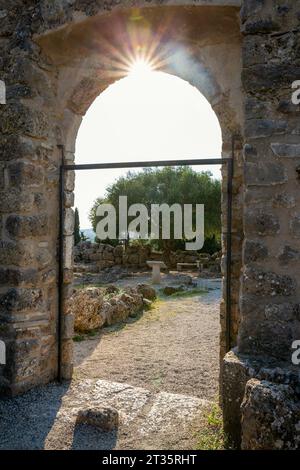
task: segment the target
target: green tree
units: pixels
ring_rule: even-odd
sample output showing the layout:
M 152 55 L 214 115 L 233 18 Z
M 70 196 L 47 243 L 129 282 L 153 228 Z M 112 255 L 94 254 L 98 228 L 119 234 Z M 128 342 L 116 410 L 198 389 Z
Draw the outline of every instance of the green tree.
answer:
M 74 230 L 74 244 L 76 245 L 81 241 L 80 224 L 79 216 L 79 212 L 77 208 L 75 208 L 75 213 Z
M 82 230 L 80 233 L 80 241 L 87 241 L 88 239 L 88 238 L 84 233 Z
M 140 172 L 129 172 L 124 176 L 120 177 L 117 181 L 108 187 L 104 198 L 98 198 L 94 203 L 89 216 L 91 223 L 95 231 L 99 219 L 96 215 L 96 211 L 99 204 L 104 203 L 110 203 L 116 208 L 117 214 L 117 224 L 118 222 L 118 214 L 119 196 L 126 195 L 128 199 L 128 206 L 135 203 L 143 203 L 147 208 L 150 215 L 150 204 L 160 204 L 165 203 L 171 205 L 175 203 L 186 204 L 193 204 L 195 209 L 196 204 L 204 204 L 205 210 L 205 237 L 214 237 L 220 241 L 221 223 L 221 181 L 213 179 L 211 173 L 207 172 L 196 172 L 190 167 L 183 166 L 181 167 L 165 167 L 161 169 L 151 169 L 147 168 Z M 171 234 L 171 240 L 160 240 L 153 242 L 157 247 L 167 252 L 178 248 L 182 246 L 182 242 L 173 239 Z

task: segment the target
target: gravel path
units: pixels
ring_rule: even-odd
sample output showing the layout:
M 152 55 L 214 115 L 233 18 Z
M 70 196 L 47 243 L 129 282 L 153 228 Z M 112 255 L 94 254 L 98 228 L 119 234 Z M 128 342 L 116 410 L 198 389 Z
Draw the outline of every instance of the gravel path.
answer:
M 156 303 L 155 309 L 147 311 L 140 319 L 115 328 L 106 329 L 95 338 L 75 344 L 76 368 L 72 382 L 64 385 L 52 384 L 35 389 L 19 397 L 0 401 L 0 449 L 194 449 L 197 443 L 197 432 L 204 426 L 203 415 L 218 392 L 219 345 L 219 321 L 220 281 L 210 280 L 207 285 L 212 288 L 208 294 L 196 297 L 174 299 Z M 76 418 L 79 410 L 100 405 L 115 407 L 119 413 L 119 426 L 116 431 L 105 433 L 91 426 L 76 424 Z
M 212 280 L 208 284 L 211 289 L 207 295 L 158 301 L 154 309 L 145 312 L 142 317 L 137 320 L 118 327 L 104 329 L 99 335 L 88 340 L 75 344 L 76 378 L 96 378 L 130 384 L 136 386 L 145 387 L 152 391 L 164 391 L 200 397 L 212 400 L 218 395 L 219 355 L 219 317 L 220 281 Z

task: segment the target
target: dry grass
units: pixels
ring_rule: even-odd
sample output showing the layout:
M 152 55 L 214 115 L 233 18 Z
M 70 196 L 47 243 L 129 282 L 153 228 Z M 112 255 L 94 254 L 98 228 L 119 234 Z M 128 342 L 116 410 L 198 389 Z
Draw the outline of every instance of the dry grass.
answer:
M 203 427 L 196 437 L 197 437 L 197 450 L 223 450 L 225 447 L 225 442 L 224 438 L 223 425 L 222 412 L 218 404 L 214 403 L 208 411 L 204 418 L 205 422 Z

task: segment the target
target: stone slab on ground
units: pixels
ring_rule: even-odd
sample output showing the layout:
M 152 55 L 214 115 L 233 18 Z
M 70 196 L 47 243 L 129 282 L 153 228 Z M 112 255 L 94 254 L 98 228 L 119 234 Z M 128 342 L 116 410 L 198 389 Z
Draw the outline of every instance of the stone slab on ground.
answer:
M 98 450 L 121 449 L 149 449 L 153 448 L 170 449 L 190 448 L 194 435 L 194 426 L 198 425 L 210 402 L 194 397 L 165 393 L 152 393 L 148 390 L 126 384 L 91 379 L 82 381 L 75 381 L 68 385 L 51 384 L 31 391 L 19 397 L 0 401 L 1 436 L 0 443 L 0 449 L 94 449 Z M 101 431 L 94 426 L 76 423 L 78 412 L 83 409 L 98 407 L 110 407 L 113 405 L 119 414 L 119 428 L 111 431 Z

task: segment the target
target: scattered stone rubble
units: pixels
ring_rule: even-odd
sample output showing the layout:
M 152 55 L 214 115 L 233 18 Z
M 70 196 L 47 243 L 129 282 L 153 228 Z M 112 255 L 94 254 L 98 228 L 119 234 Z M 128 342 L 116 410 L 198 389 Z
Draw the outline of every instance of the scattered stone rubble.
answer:
M 108 326 L 125 321 L 129 317 L 133 318 L 143 311 L 143 308 L 148 306 L 156 297 L 155 289 L 148 285 L 144 284 L 140 284 L 136 288 L 130 287 L 119 289 L 114 286 L 109 286 L 105 288 L 89 287 L 88 288 L 75 290 L 69 302 L 69 312 L 74 315 L 75 320 L 74 327 L 76 332 L 85 333 L 100 328 L 104 326 Z

